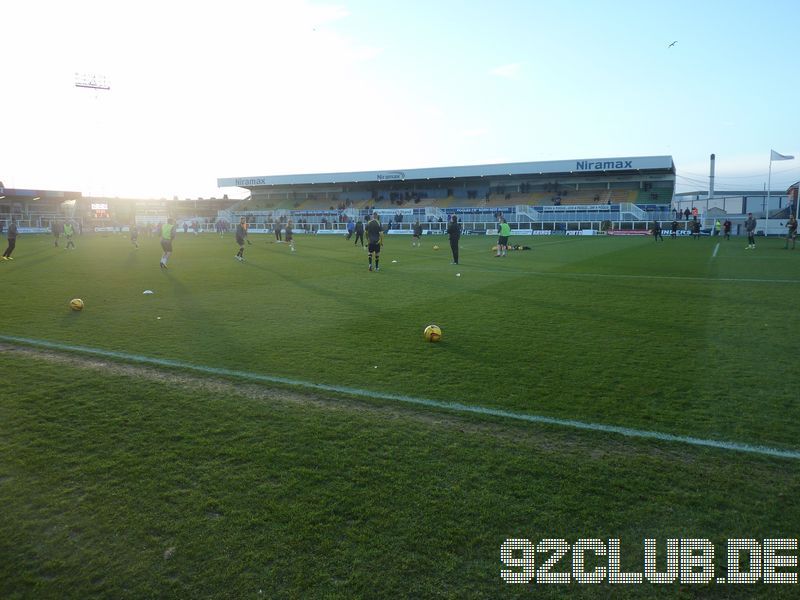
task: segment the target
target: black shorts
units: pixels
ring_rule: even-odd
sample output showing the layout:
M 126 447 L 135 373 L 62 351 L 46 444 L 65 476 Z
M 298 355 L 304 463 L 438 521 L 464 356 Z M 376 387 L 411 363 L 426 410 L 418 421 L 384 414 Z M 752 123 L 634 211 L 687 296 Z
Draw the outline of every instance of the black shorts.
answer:
M 236 243 L 240 246 L 244 246 L 245 245 L 245 241 L 244 238 L 237 237 L 236 239 Z
M 287 232 L 285 235 L 285 239 L 288 243 L 289 242 L 293 240 L 293 234 Z
M 171 252 L 173 251 L 172 246 L 172 240 L 168 240 L 162 239 L 161 242 L 161 246 L 165 253 L 166 252 Z
M 368 250 L 369 252 L 378 254 L 380 252 L 381 246 L 379 242 L 370 242 L 368 245 Z
M 498 239 L 498 245 L 503 246 L 507 246 L 508 244 L 509 237 L 507 236 L 500 236 Z

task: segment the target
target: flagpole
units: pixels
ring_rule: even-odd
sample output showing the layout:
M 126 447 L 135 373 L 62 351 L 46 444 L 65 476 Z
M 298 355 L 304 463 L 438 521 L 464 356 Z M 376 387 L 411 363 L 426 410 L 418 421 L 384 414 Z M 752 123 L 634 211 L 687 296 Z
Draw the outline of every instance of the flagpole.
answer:
M 772 153 L 770 157 L 768 180 L 767 191 L 766 207 L 765 214 L 765 241 L 768 235 L 769 219 L 769 207 L 771 184 L 771 173 L 772 157 Z

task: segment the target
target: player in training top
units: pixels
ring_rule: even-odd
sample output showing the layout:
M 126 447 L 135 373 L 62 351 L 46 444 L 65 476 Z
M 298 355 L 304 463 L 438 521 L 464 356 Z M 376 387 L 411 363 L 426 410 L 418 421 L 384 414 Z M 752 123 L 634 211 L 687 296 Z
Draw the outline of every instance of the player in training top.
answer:
M 59 221 L 54 221 L 51 225 L 51 230 L 55 238 L 54 243 L 54 247 L 59 247 L 59 240 L 60 236 L 63 231 L 63 226 Z
M 459 246 L 461 231 L 461 226 L 456 215 L 452 215 L 451 220 L 447 228 L 452 255 L 452 260 L 451 264 L 459 265 Z
M 285 231 L 285 241 L 289 244 L 291 252 L 295 252 L 295 246 L 293 238 L 293 222 L 290 218 L 286 224 Z
M 76 247 L 73 240 L 74 230 L 74 225 L 70 222 L 66 222 L 64 225 L 64 235 L 67 241 L 66 242 L 65 249 L 69 249 L 71 247 L 73 250 Z
M 243 255 L 245 243 L 247 236 L 247 230 L 246 226 L 245 217 L 241 217 L 239 224 L 237 224 L 235 235 L 236 239 L 236 243 L 239 245 L 239 249 L 235 257 L 235 259 L 241 262 L 244 260 Z
M 748 217 L 745 223 L 745 230 L 747 231 L 748 239 L 748 246 L 744 249 L 755 249 L 755 231 L 757 224 L 757 220 L 753 217 L 752 213 L 748 213 Z
M 369 260 L 369 270 L 373 272 L 373 256 L 374 258 L 374 270 L 379 271 L 379 257 L 383 238 L 382 227 L 377 212 L 373 212 L 372 219 L 366 224 L 366 231 L 368 244 Z
M 496 257 L 506 256 L 508 248 L 511 230 L 510 226 L 506 221 L 502 214 L 499 218 L 499 232 L 497 253 Z
M 663 241 L 662 230 L 660 223 L 658 221 L 654 221 L 651 230 L 653 237 L 656 242 L 660 240 Z
M 10 223 L 7 231 L 7 235 L 8 245 L 2 256 L 2 260 L 14 260 L 11 256 L 15 248 L 18 231 L 16 223 L 13 219 Z
M 175 238 L 177 229 L 173 218 L 169 218 L 166 224 L 163 224 L 161 228 L 161 245 L 163 250 L 163 254 L 160 263 L 160 269 L 167 269 L 167 263 L 173 250 L 172 242 Z
M 417 220 L 413 226 L 412 247 L 416 246 L 417 247 L 421 247 L 420 239 L 422 234 L 422 226 L 417 218 Z
M 789 241 L 792 240 L 792 245 L 791 249 L 795 249 L 796 242 L 798 221 L 794 215 L 790 215 L 789 221 L 786 223 L 787 231 L 785 249 L 789 249 Z
M 361 246 L 363 249 L 364 245 L 364 222 L 359 218 L 355 225 L 355 238 L 354 245 L 358 245 L 360 239 Z

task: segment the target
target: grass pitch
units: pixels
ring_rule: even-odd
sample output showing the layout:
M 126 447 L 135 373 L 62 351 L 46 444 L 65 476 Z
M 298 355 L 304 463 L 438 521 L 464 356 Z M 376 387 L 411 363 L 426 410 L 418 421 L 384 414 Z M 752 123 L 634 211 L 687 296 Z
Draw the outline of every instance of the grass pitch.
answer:
M 0 523 L 0 595 L 215 596 L 483 596 L 544 594 L 540 586 L 509 587 L 500 580 L 499 547 L 507 537 L 621 538 L 630 545 L 629 568 L 641 563 L 643 537 L 798 537 L 798 461 L 770 458 L 407 407 L 383 400 L 308 397 L 287 389 L 256 392 L 242 382 L 186 378 L 176 369 L 121 372 L 18 351 L 4 353 L 0 430 L 0 498 L 7 516 Z M 490 238 L 464 237 L 460 266 L 451 265 L 446 240 L 425 238 L 423 248 L 410 248 L 410 237 L 388 236 L 378 273 L 368 273 L 366 253 L 339 237 L 297 237 L 297 252 L 255 235 L 240 265 L 232 238 L 179 236 L 169 271 L 160 272 L 158 240 L 143 238 L 137 251 L 122 235 L 81 237 L 74 252 L 53 248 L 51 237 L 22 236 L 13 261 L 0 265 L 7 301 L 0 319 L 0 333 L 323 384 L 712 439 L 798 450 L 796 300 L 800 284 L 799 257 L 772 239 L 747 252 L 742 241 L 525 237 L 534 250 L 495 259 Z M 727 596 L 744 594 L 733 586 L 685 588 L 674 585 L 658 592 Z M 573 585 L 546 590 L 546 594 L 608 594 L 608 590 Z M 425 344 L 421 332 L 428 323 L 439 323 L 445 334 L 440 344 Z M 650 598 L 654 586 L 632 586 L 616 593 Z M 75 314 L 66 306 L 74 296 L 85 300 L 86 310 Z M 764 585 L 757 594 L 792 593 Z

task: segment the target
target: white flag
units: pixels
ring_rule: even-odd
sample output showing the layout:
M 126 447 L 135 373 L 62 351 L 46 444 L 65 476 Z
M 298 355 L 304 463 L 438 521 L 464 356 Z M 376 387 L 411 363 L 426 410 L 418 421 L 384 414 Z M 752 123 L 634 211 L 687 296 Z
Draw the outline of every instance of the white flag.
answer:
M 773 150 L 771 150 L 771 161 L 775 161 L 790 160 L 794 159 L 794 156 L 788 155 L 783 155 Z

